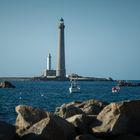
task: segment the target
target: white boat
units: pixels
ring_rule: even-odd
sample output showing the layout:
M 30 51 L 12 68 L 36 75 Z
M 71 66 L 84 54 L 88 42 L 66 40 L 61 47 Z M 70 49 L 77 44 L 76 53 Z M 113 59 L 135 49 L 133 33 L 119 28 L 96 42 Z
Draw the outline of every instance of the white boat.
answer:
M 120 91 L 120 87 L 118 86 L 112 88 L 112 93 L 115 93 Z
M 80 86 L 78 85 L 76 80 L 74 79 L 75 80 L 71 80 L 71 86 L 69 88 L 69 92 L 72 93 L 79 93 L 80 91 Z

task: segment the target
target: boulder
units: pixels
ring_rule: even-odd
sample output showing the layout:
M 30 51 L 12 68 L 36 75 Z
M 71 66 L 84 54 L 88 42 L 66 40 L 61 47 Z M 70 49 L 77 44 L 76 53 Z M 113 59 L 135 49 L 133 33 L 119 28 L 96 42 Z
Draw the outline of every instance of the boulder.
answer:
M 16 130 L 15 126 L 12 125 L 2 121 L 0 121 L 0 140 L 17 140 L 18 138 L 17 133 L 16 135 Z
M 58 116 L 51 114 L 49 114 L 47 118 L 43 119 L 42 120 L 38 122 L 33 125 L 28 129 L 21 134 L 19 135 L 22 136 L 22 139 L 26 139 L 30 140 L 34 139 L 43 140 L 59 140 L 57 139 L 64 140 L 70 140 L 74 139 L 76 135 L 75 130 L 73 126 L 74 125 L 72 125 L 62 118 Z
M 95 121 L 96 120 L 96 116 L 90 116 L 83 114 L 77 114 L 79 115 L 75 115 L 66 119 L 69 123 L 73 124 L 76 130 L 77 134 L 85 134 L 89 133 L 89 131 L 88 127 L 90 123 Z
M 80 107 L 78 106 L 81 105 L 82 101 L 73 101 L 64 105 L 68 106 L 67 107 L 72 105 L 76 107 Z
M 94 136 L 90 134 L 85 134 L 87 135 L 80 135 L 76 136 L 75 140 L 102 140 L 102 139 L 94 137 Z
M 39 109 L 31 107 L 32 106 L 20 105 L 16 107 L 16 111 L 18 114 L 15 125 L 16 125 L 17 131 L 19 133 L 30 127 L 37 122 L 48 116 L 48 113 Z
M 99 121 L 98 125 L 96 124 L 92 124 L 92 133 L 97 135 L 104 136 L 109 136 L 125 134 L 140 134 L 140 100 L 135 100 L 137 101 L 126 101 L 118 103 L 112 103 L 107 106 L 101 111 L 97 117 L 98 122 Z
M 89 115 L 98 115 L 104 107 L 108 105 L 108 103 L 93 99 L 90 100 L 86 101 L 85 100 L 82 104 L 81 102 L 81 106 L 80 104 L 79 106 L 83 111 L 84 112 Z
M 66 104 L 61 105 L 60 107 L 56 107 L 55 112 L 55 114 L 61 116 L 61 112 L 60 114 L 62 108 L 70 106 L 74 106 L 77 107 L 83 102 L 78 101 L 74 101 Z
M 55 121 L 54 121 L 48 117 L 49 118 L 46 118 L 38 122 L 28 129 L 23 133 L 19 136 L 21 136 L 23 140 L 25 139 L 26 140 L 32 140 L 36 139 L 41 140 L 43 139 L 46 140 L 44 139 L 49 140 L 58 140 L 58 138 L 62 140 L 66 140 L 66 138 L 62 129 L 60 129 L 62 128 L 58 126 Z
M 63 104 L 62 106 L 56 108 L 55 113 L 56 114 L 60 116 L 60 117 L 67 118 L 77 114 L 81 114 L 94 115 L 98 115 L 101 110 L 107 105 L 108 105 L 108 103 L 93 99 L 90 99 L 92 100 L 84 101 L 85 102 L 77 101 L 71 102 L 67 104 Z
M 133 135 L 127 134 L 129 135 L 121 135 L 114 138 L 113 140 L 140 140 L 140 137 Z
M 32 133 L 30 134 L 28 134 L 20 138 L 20 140 L 49 140 L 49 139 L 40 135 L 36 135 Z
M 12 83 L 8 81 L 5 81 L 0 83 L 0 88 L 15 88 L 15 87 Z
M 79 108 L 73 105 L 71 105 L 63 104 L 60 108 L 59 106 L 59 110 L 58 107 L 56 112 L 55 110 L 55 114 L 56 114 L 61 117 L 64 118 L 68 118 L 75 115 L 80 114 L 84 114 L 84 112 Z

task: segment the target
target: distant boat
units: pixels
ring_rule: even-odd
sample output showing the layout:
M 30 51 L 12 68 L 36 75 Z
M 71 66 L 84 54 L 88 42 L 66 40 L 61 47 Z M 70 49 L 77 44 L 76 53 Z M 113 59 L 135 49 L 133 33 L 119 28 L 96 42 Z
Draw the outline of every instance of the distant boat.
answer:
M 69 88 L 69 92 L 72 93 L 77 93 L 81 92 L 80 89 L 80 87 L 77 82 L 75 78 L 74 81 L 72 78 L 71 81 L 71 86 Z
M 116 87 L 112 87 L 112 93 L 116 93 L 120 91 L 120 87 L 118 86 L 114 86 Z

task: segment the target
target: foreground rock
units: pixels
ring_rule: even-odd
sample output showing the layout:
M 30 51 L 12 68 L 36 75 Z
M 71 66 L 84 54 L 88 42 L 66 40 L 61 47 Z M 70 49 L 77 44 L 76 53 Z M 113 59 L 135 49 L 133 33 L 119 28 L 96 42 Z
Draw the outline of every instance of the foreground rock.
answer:
M 30 127 L 34 124 L 47 117 L 48 115 L 45 111 L 35 108 L 34 108 L 30 106 L 22 105 L 20 105 L 16 107 L 16 111 L 18 114 L 15 125 L 16 125 L 17 129 L 18 134 L 19 133 L 25 130 Z
M 61 107 L 57 108 L 56 112 L 54 113 L 56 114 L 63 118 L 65 118 L 65 119 L 78 114 L 85 114 L 80 108 L 73 105 L 74 104 L 70 104 L 66 105 L 68 104 L 63 104 Z
M 88 130 L 89 125 L 95 121 L 96 120 L 96 116 L 90 116 L 83 114 L 77 114 L 79 115 L 75 115 L 66 119 L 67 121 L 74 125 L 74 126 L 76 130 L 77 134 L 88 134 L 89 132 L 89 128 Z
M 63 118 L 68 118 L 75 115 L 80 114 L 94 115 L 98 115 L 103 108 L 107 105 L 108 105 L 108 103 L 99 101 L 97 100 L 92 99 L 92 100 L 85 101 L 83 102 L 77 101 L 66 104 L 64 104 L 56 109 L 55 114 L 56 114 Z
M 18 135 L 16 133 L 16 128 L 10 124 L 6 123 L 7 122 L 0 121 L 0 140 L 17 140 L 18 139 Z
M 42 140 L 59 140 L 57 139 L 64 140 L 70 140 L 74 139 L 74 138 L 76 135 L 74 127 L 69 123 L 65 120 L 61 118 L 58 116 L 50 114 L 48 114 L 47 118 L 43 119 L 42 120 L 38 122 L 33 125 L 28 129 L 21 134 L 20 135 L 22 138 L 24 140 L 28 139 L 29 140 L 35 139 Z
M 45 139 L 50 140 L 56 140 L 59 138 L 62 140 L 69 140 L 73 139 L 76 135 L 74 126 L 62 118 L 56 115 L 54 115 L 52 114 L 30 106 L 25 106 L 21 105 L 16 107 L 16 111 L 18 114 L 16 121 L 17 132 L 19 136 L 26 140 L 26 139 L 30 140 L 33 139 L 37 139 L 41 140 Z
M 79 109 L 80 107 L 83 111 L 85 113 L 89 115 L 98 115 L 104 107 L 108 105 L 108 104 L 109 103 L 100 101 L 98 100 L 93 99 L 85 101 L 79 105 Z
M 102 140 L 102 139 L 95 137 L 94 136 L 90 134 L 85 134 L 87 135 L 79 135 L 74 139 L 77 140 Z
M 47 112 L 43 111 L 39 109 L 28 106 L 21 105 L 16 107 L 16 110 L 18 114 L 16 121 L 16 126 L 17 130 L 15 130 L 15 127 L 4 122 L 0 122 L 0 140 L 15 140 L 18 138 L 16 132 L 17 132 L 20 137 L 19 140 L 78 140 L 126 140 L 124 139 L 131 140 L 140 140 L 140 100 L 134 101 L 127 101 L 116 103 L 112 103 L 106 106 L 104 103 L 100 105 L 100 101 L 90 100 L 83 102 L 73 102 L 62 106 L 57 110 L 60 116 Z M 85 109 L 90 106 L 95 106 L 99 109 L 94 109 L 90 112 L 86 112 Z
M 99 120 L 98 126 L 94 124 L 92 126 L 92 130 L 93 134 L 97 134 L 99 136 L 110 136 L 126 134 L 140 134 L 140 101 L 125 101 L 127 102 L 113 103 L 112 103 L 104 108 L 97 117 L 98 122 Z
M 5 81 L 0 83 L 0 88 L 15 88 L 15 86 L 11 83 L 9 81 Z
M 121 135 L 114 138 L 113 140 L 140 140 L 140 137 L 133 135 L 127 134 L 129 135 Z

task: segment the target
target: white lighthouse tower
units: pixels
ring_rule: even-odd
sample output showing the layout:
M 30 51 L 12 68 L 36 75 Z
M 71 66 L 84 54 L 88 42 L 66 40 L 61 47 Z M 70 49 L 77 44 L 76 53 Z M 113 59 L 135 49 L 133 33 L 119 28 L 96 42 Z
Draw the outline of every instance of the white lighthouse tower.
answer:
M 55 76 L 56 76 L 56 70 L 53 70 L 51 67 L 51 54 L 49 53 L 47 57 L 47 66 L 43 73 L 43 77 L 45 77 L 49 78 L 50 77 L 51 78 Z

